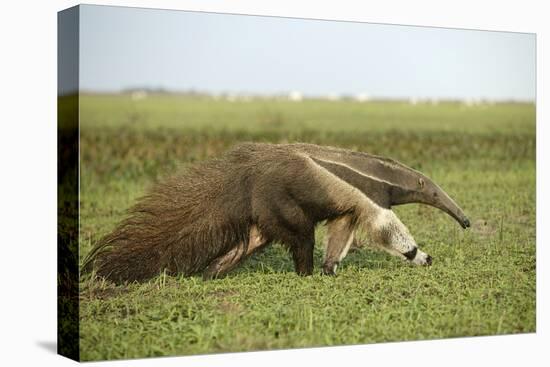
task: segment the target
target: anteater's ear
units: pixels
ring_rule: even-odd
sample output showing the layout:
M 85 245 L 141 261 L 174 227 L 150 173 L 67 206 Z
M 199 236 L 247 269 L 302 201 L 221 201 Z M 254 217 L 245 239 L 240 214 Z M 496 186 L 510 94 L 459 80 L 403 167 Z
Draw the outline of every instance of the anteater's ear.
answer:
M 421 178 L 419 178 L 418 183 L 420 187 L 420 188 L 424 188 L 425 184 L 425 181 Z

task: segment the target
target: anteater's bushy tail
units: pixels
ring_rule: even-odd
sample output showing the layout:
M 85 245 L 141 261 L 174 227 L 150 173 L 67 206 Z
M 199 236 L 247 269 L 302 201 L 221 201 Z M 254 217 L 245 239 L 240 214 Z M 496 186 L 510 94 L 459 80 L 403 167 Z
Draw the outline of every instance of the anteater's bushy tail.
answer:
M 85 259 L 81 268 L 83 273 L 94 271 L 98 275 L 119 283 L 127 281 L 143 281 L 166 271 L 170 274 L 180 274 L 189 275 L 201 271 L 213 260 L 226 252 L 240 242 L 247 243 L 250 224 L 250 200 L 247 195 L 247 180 L 227 170 L 228 163 L 225 158 L 210 161 L 189 169 L 183 175 L 175 176 L 154 186 L 148 195 L 139 200 L 136 205 L 129 210 L 127 218 L 123 221 L 109 234 L 102 238 Z

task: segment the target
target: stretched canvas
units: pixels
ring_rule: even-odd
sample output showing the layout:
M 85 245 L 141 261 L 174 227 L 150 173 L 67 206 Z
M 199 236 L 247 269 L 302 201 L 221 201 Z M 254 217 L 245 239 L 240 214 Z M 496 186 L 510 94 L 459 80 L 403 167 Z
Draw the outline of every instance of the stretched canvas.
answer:
M 58 353 L 78 361 L 91 361 L 360 344 L 535 332 L 536 277 L 535 178 L 535 34 L 518 33 L 89 5 L 80 5 L 58 13 Z

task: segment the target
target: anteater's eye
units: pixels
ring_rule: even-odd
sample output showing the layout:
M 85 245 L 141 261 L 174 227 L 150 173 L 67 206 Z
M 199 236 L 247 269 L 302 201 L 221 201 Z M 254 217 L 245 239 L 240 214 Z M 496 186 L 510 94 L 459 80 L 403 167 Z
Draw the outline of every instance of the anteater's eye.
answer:
M 433 197 L 437 197 L 438 196 L 437 192 L 433 192 Z

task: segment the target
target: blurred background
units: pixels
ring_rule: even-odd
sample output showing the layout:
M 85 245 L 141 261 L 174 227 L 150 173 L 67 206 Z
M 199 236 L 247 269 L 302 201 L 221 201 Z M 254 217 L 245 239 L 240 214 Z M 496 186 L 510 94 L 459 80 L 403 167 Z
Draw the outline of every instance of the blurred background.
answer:
M 362 102 L 372 99 L 405 99 L 410 101 L 429 100 L 500 101 L 504 100 L 535 101 L 535 34 L 530 34 L 419 27 L 219 14 L 82 5 L 80 19 L 81 90 L 92 92 L 118 92 L 130 89 L 205 94 L 220 98 L 237 99 L 276 96 L 297 101 L 303 98 L 348 99 Z

